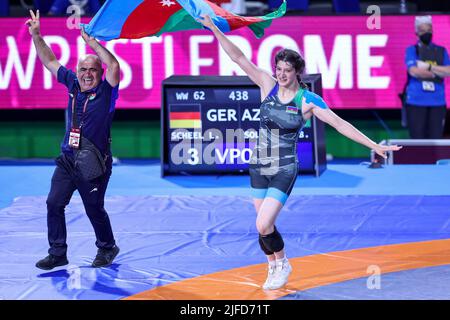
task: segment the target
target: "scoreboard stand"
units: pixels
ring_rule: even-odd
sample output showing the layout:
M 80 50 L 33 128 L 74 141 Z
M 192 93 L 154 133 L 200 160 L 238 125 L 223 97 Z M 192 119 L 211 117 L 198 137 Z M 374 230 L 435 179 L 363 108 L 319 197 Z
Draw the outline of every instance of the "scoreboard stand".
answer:
M 259 121 L 259 108 L 261 103 L 260 90 L 247 76 L 177 76 L 173 75 L 162 82 L 161 128 L 161 176 L 181 174 L 233 174 L 248 173 L 248 163 L 258 135 Z M 324 123 L 313 116 L 299 134 L 297 149 L 299 160 L 299 173 L 319 176 L 326 168 L 325 133 Z M 305 75 L 302 79 L 314 93 L 322 95 L 321 74 Z

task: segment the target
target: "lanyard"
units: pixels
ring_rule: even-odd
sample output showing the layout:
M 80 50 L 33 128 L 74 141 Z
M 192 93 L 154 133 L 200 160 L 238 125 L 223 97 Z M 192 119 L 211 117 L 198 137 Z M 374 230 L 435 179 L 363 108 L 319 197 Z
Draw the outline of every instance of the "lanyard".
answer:
M 82 116 L 80 125 L 78 126 L 76 110 L 75 110 L 78 91 L 79 90 L 75 89 L 72 99 L 72 128 L 81 128 L 82 124 L 83 126 L 84 115 L 87 108 L 87 105 L 92 96 L 96 95 L 94 94 L 96 93 L 92 93 L 88 95 L 85 102 L 84 103 Z

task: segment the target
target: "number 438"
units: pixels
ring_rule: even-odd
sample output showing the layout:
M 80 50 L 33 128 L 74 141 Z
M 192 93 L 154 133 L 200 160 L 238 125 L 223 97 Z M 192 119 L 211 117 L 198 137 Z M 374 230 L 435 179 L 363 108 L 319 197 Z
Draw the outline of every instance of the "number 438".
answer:
M 239 101 L 244 100 L 244 101 L 248 100 L 248 91 L 232 91 L 229 96 L 230 99 L 234 101 Z

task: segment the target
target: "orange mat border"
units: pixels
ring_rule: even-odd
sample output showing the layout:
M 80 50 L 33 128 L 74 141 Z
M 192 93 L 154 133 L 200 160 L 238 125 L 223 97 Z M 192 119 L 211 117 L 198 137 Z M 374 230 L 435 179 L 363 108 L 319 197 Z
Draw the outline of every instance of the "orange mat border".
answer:
M 306 256 L 290 259 L 293 270 L 286 288 L 270 291 L 261 290 L 261 285 L 264 281 L 266 276 L 266 264 L 253 265 L 214 273 L 200 276 L 157 287 L 125 298 L 127 300 L 273 300 L 296 292 L 372 275 L 368 268 L 372 266 L 379 267 L 381 274 L 399 271 L 450 264 L 450 239 L 445 239 L 374 247 Z

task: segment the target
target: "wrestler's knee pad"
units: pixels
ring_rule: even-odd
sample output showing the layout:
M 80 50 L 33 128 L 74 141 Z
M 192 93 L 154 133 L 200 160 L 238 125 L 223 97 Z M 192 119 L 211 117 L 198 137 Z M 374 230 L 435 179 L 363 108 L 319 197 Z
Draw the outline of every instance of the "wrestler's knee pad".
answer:
M 275 252 L 269 250 L 265 245 L 262 239 L 262 237 L 263 236 L 259 235 L 259 243 L 262 250 L 266 255 L 271 255 Z
M 284 246 L 284 242 L 281 235 L 278 231 L 276 227 L 274 225 L 274 230 L 275 231 L 270 234 L 266 235 L 261 235 L 261 239 L 264 245 L 269 251 L 276 252 L 283 250 Z

